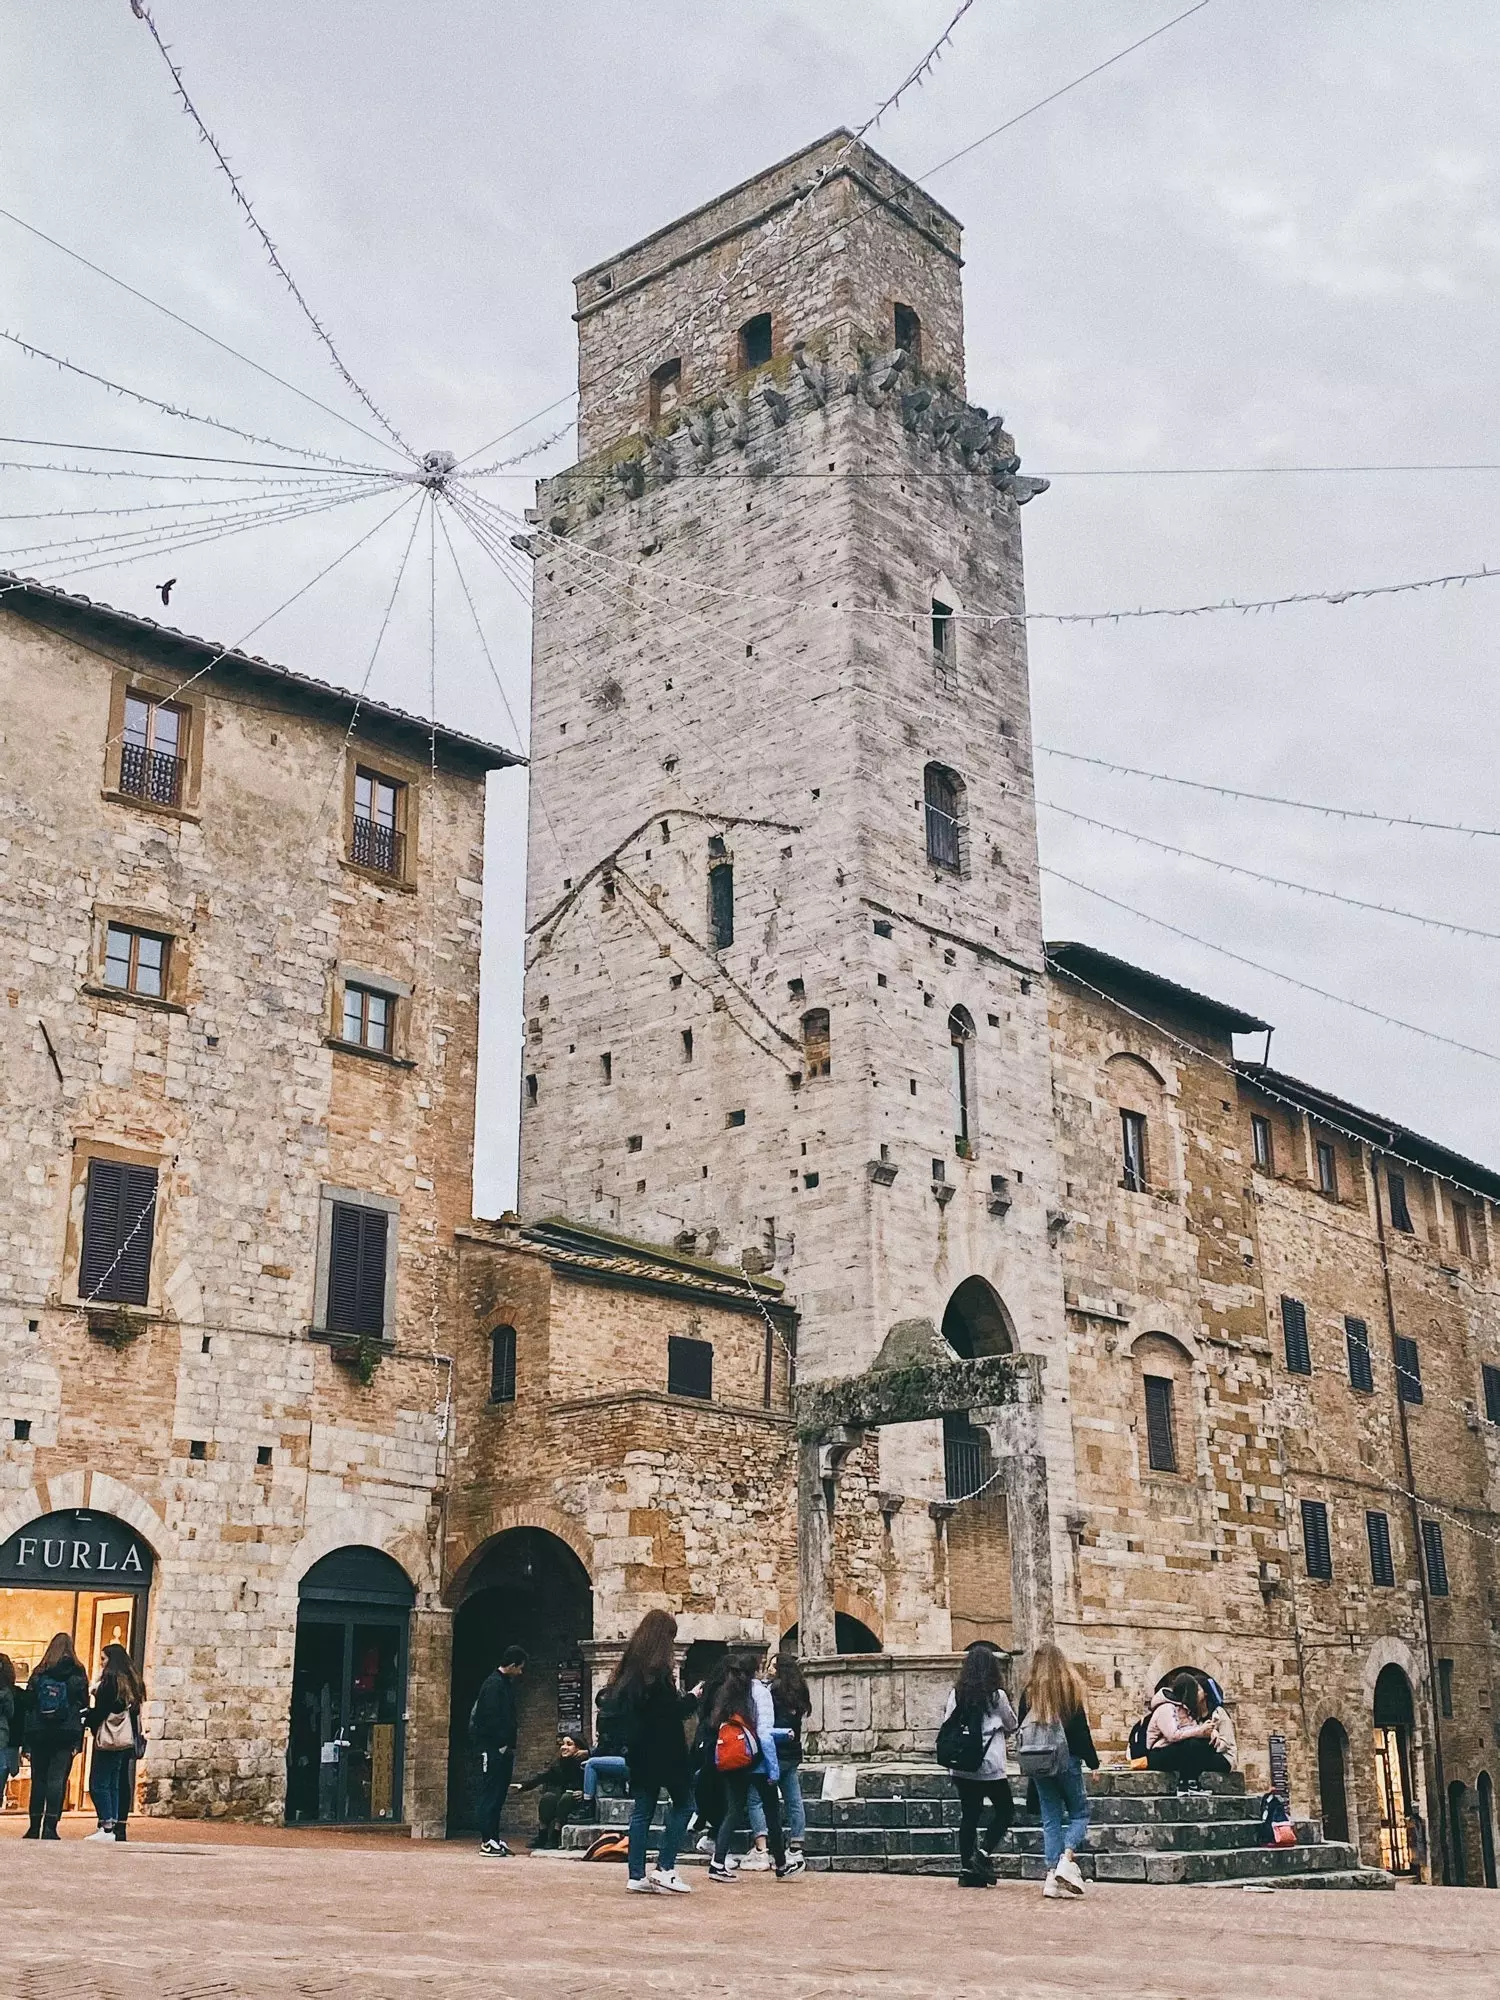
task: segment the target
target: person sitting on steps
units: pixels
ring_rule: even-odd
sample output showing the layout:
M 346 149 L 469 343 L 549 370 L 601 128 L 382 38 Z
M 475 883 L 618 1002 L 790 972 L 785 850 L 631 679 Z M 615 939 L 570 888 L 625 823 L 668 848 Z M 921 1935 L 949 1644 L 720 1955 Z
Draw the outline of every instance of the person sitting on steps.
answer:
M 584 1801 L 584 1788 L 588 1758 L 587 1751 L 571 1733 L 564 1732 L 559 1735 L 557 1756 L 544 1770 L 512 1787 L 517 1794 L 540 1788 L 538 1833 L 535 1843 L 536 1848 L 560 1848 L 564 1823 L 577 1814 Z
M 1184 1671 L 1166 1690 L 1155 1693 L 1147 1728 L 1147 1768 L 1169 1773 L 1190 1781 L 1208 1773 L 1228 1773 L 1232 1768 L 1229 1758 L 1215 1745 L 1215 1721 L 1209 1717 L 1207 1698 L 1196 1676 Z

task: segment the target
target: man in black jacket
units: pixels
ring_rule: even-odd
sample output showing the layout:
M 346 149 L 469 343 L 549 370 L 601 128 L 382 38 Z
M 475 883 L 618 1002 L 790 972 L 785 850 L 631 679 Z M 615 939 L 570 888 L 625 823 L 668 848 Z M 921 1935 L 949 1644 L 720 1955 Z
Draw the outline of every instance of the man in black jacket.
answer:
M 484 1680 L 471 1712 L 469 1730 L 471 1746 L 479 1758 L 481 1776 L 478 1815 L 481 1853 L 506 1857 L 510 1851 L 500 1836 L 500 1824 L 514 1769 L 517 1741 L 517 1707 L 514 1683 L 520 1679 L 527 1663 L 527 1653 L 516 1645 L 503 1650 L 497 1668 Z

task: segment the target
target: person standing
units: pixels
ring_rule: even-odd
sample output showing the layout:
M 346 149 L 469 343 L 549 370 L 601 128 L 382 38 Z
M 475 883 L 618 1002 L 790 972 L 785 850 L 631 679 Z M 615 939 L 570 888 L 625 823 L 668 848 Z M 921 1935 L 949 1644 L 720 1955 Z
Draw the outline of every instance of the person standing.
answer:
M 85 1712 L 89 1704 L 89 1680 L 67 1632 L 56 1633 L 28 1681 L 25 1746 L 32 1770 L 28 1829 L 23 1839 L 59 1840 L 58 1826 L 74 1759 L 82 1745 Z
M 796 1654 L 788 1650 L 776 1654 L 769 1686 L 774 1722 L 773 1738 L 780 1771 L 779 1786 L 789 1866 L 803 1860 L 806 1816 L 800 1783 L 803 1720 L 811 1713 L 811 1697 Z M 770 1866 L 766 1850 L 767 1823 L 757 1795 L 752 1789 L 747 1796 L 747 1817 L 754 1840 L 752 1853 L 741 1866 L 752 1867 Z
M 633 1805 L 628 1834 L 627 1891 L 637 1893 L 688 1893 L 690 1889 L 675 1865 L 692 1806 L 692 1777 L 684 1722 L 696 1707 L 700 1690 L 685 1694 L 678 1687 L 673 1661 L 677 1622 L 666 1610 L 652 1609 L 639 1622 L 601 1698 L 599 1714 L 624 1743 Z M 660 1795 L 665 1789 L 669 1802 L 655 1868 L 648 1874 L 646 1864 L 650 1825 Z
M 135 1766 L 143 1741 L 139 1714 L 146 1698 L 144 1685 L 126 1649 L 117 1643 L 105 1647 L 103 1668 L 86 1721 L 95 1738 L 88 1786 L 98 1820 L 98 1830 L 86 1838 L 125 1842 L 134 1789 Z
M 1019 1724 L 1002 1684 L 1000 1655 L 988 1641 L 971 1642 L 944 1710 L 944 1723 L 957 1714 L 964 1726 L 960 1735 L 978 1752 L 978 1762 L 969 1767 L 948 1767 L 960 1801 L 960 1887 L 990 1887 L 996 1879 L 990 1856 L 1009 1829 L 1013 1818 L 1005 1739 Z M 987 1837 L 981 1847 L 979 1829 L 986 1801 L 991 1809 Z
M 1048 1641 L 1036 1647 L 1019 1709 L 1018 1761 L 1035 1786 L 1043 1824 L 1047 1873 L 1043 1893 L 1047 1898 L 1084 1894 L 1085 1884 L 1075 1856 L 1087 1837 L 1089 1818 L 1083 1768 L 1097 1769 L 1100 1761 L 1092 1739 L 1081 1674 L 1054 1643 Z
M 483 1682 L 470 1715 L 469 1730 L 471 1745 L 479 1759 L 481 1780 L 478 1814 L 481 1854 L 505 1857 L 511 1852 L 500 1834 L 501 1818 L 513 1776 L 518 1736 L 518 1718 L 515 1685 L 524 1673 L 528 1656 L 523 1648 L 512 1645 L 503 1650 L 496 1667 Z
M 0 1810 L 3 1806 L 10 1779 L 18 1773 L 20 1762 L 19 1746 L 22 1733 L 22 1710 L 18 1695 L 14 1666 L 9 1656 L 0 1652 Z
M 728 1802 L 718 1830 L 709 1871 L 710 1881 L 735 1884 L 739 1876 L 729 1864 L 728 1849 L 735 1828 L 745 1821 L 748 1795 L 754 1790 L 764 1815 L 769 1846 L 778 1881 L 799 1875 L 805 1870 L 805 1860 L 790 1861 L 785 1847 L 777 1782 L 781 1773 L 774 1740 L 774 1707 L 768 1686 L 755 1675 L 756 1660 L 751 1656 L 737 1656 L 723 1679 L 712 1716 L 715 1763 L 726 1780 Z

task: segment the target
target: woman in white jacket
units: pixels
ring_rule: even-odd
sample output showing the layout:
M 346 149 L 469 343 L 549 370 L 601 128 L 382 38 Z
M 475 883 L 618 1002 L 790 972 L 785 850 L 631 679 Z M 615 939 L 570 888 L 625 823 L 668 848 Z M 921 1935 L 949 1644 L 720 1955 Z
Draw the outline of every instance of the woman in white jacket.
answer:
M 1002 1685 L 1000 1655 L 989 1641 L 975 1641 L 967 1648 L 957 1681 L 945 1707 L 944 1722 L 959 1709 L 976 1721 L 984 1753 L 975 1769 L 948 1768 L 960 1800 L 960 1886 L 993 1887 L 996 1878 L 990 1857 L 1012 1824 L 1013 1803 L 1009 1784 L 1005 1737 L 1017 1728 L 1017 1718 Z M 979 1841 L 979 1827 L 986 1800 L 990 1806 L 990 1820 L 983 1846 Z

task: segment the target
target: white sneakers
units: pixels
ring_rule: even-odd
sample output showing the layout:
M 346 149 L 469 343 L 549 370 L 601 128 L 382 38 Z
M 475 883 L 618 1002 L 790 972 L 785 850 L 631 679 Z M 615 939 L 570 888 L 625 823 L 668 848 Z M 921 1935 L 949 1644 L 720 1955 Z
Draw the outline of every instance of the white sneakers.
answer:
M 85 1837 L 88 1841 L 115 1841 L 115 1834 L 112 1828 L 105 1828 L 101 1827 L 95 1832 Z
M 647 1879 L 657 1891 L 672 1893 L 691 1893 L 691 1885 L 683 1880 L 675 1868 L 670 1871 L 663 1871 L 659 1867 L 652 1870 Z
M 1071 1850 L 1066 1850 L 1061 1858 L 1055 1871 L 1056 1880 L 1065 1890 L 1076 1896 L 1082 1896 L 1085 1892 L 1085 1883 Z
M 637 1878 L 627 1877 L 626 1886 L 628 1892 L 640 1894 L 655 1894 L 657 1890 L 655 1882 L 648 1877 Z
M 772 1864 L 769 1854 L 765 1849 L 753 1846 L 739 1861 L 739 1868 L 745 1872 L 761 1872 L 770 1869 Z
M 1064 1898 L 1064 1892 L 1059 1885 L 1055 1871 L 1048 1871 L 1043 1888 L 1043 1896 L 1048 1899 L 1060 1899 Z

